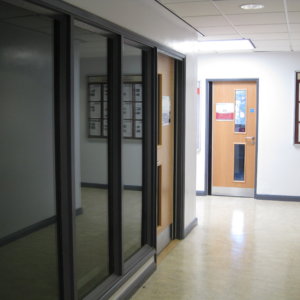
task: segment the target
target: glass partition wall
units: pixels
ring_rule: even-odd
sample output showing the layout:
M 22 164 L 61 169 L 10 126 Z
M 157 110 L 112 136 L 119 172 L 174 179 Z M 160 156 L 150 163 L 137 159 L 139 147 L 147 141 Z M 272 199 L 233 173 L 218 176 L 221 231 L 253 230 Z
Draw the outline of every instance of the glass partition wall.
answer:
M 104 31 L 79 21 L 75 21 L 74 34 L 74 114 L 75 176 L 76 183 L 75 194 L 77 216 L 76 221 L 76 259 L 77 285 L 79 298 L 81 298 L 102 282 L 109 274 L 109 254 L 108 209 L 108 92 L 107 69 L 107 39 Z
M 1 15 L 10 17 L 1 19 L 0 26 L 1 43 L 0 48 L 0 121 L 1 125 L 0 170 L 1 181 L 0 198 L 0 299 L 12 300 L 98 299 L 109 292 L 134 269 L 143 265 L 143 257 L 154 257 L 156 234 L 155 205 L 155 129 L 154 50 L 134 42 L 124 42 L 122 36 L 107 31 L 81 20 L 51 10 L 33 6 L 25 1 L 10 1 L 14 6 L 0 0 Z
M 27 300 L 58 299 L 59 295 L 57 236 L 56 187 L 55 178 L 54 89 L 54 34 L 53 30 L 54 20 L 41 10 L 34 11 L 0 2 L 1 19 L 0 28 L 1 41 L 0 46 L 0 130 L 1 141 L 0 154 L 0 270 L 0 299 L 10 300 L 21 299 Z
M 142 229 L 143 177 L 143 83 L 142 60 L 142 50 L 127 44 L 123 44 L 122 85 L 122 133 L 123 137 L 122 142 L 122 173 L 123 189 L 122 198 L 123 209 L 122 213 L 123 225 L 123 250 L 124 260 L 126 260 L 142 247 Z

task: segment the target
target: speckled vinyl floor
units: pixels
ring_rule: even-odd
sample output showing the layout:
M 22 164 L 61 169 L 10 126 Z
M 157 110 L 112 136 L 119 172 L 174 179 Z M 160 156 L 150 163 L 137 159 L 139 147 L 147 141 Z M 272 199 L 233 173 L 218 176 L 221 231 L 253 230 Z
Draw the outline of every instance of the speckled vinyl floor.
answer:
M 162 261 L 158 266 L 157 270 L 137 293 L 131 298 L 135 300 L 159 299 L 232 300 L 300 300 L 300 203 L 292 202 L 266 201 L 244 198 L 210 197 L 197 197 L 197 211 L 199 224 L 186 239 L 178 243 Z

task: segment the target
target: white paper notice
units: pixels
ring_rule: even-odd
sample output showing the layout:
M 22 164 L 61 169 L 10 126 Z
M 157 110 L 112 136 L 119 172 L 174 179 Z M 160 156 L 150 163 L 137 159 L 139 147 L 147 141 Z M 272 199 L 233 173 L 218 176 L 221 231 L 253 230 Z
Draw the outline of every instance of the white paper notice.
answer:
M 216 120 L 223 121 L 230 121 L 234 119 L 234 103 L 216 103 Z

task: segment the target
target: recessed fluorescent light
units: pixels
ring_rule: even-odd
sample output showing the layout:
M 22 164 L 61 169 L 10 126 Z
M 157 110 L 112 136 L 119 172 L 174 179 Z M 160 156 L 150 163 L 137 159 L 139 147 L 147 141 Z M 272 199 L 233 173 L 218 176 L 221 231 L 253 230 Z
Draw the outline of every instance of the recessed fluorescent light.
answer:
M 253 44 L 250 40 L 246 39 L 241 39 L 237 40 L 205 41 L 188 41 L 175 43 L 171 44 L 171 47 L 180 52 L 185 53 L 213 53 L 230 52 L 249 51 L 255 48 Z
M 247 4 L 239 6 L 243 9 L 248 10 L 253 10 L 260 9 L 264 8 L 264 5 L 260 4 Z
M 254 49 L 254 46 L 250 40 L 246 39 L 241 39 L 239 40 L 231 40 L 211 41 L 203 41 L 198 43 L 198 51 L 203 52 L 218 52 L 235 51 L 246 50 L 250 50 Z

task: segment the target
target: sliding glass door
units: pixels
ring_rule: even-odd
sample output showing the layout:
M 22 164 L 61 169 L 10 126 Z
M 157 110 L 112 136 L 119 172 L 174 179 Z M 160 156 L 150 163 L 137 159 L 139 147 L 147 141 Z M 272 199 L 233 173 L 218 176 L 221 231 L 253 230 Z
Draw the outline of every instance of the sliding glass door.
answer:
M 1 138 L 0 157 L 0 299 L 17 300 L 98 299 L 111 293 L 145 263 L 142 259 L 151 257 L 152 269 L 154 271 L 155 237 L 155 113 L 154 48 L 124 39 L 122 35 L 111 32 L 83 17 L 62 13 L 46 1 L 47 9 L 22 0 L 0 1 L 0 134 Z
M 53 20 L 47 16 L 48 12 L 41 10 L 37 12 L 14 6 L 1 2 L 0 7 L 1 14 L 0 33 L 1 38 L 0 49 L 0 134 L 1 138 L 0 157 L 0 262 L 0 299 L 10 300 L 21 299 L 28 300 L 59 299 L 57 242 L 56 235 L 57 226 L 56 209 L 55 158 L 54 119 L 54 65 Z

